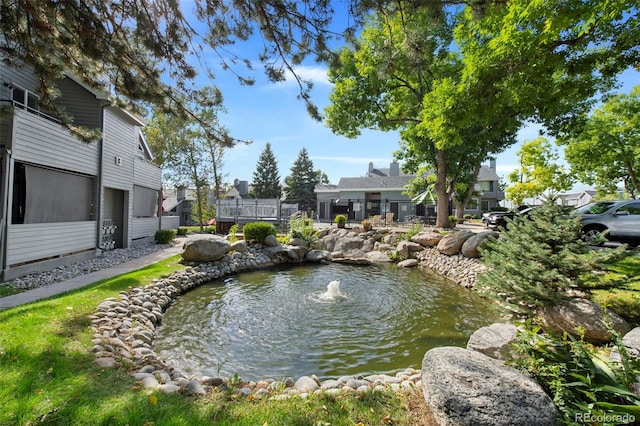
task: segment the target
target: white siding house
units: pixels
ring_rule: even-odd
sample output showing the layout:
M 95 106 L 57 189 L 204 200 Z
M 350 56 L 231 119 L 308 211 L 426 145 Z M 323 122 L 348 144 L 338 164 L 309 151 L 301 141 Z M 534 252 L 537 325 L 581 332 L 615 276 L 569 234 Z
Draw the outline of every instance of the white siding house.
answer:
M 62 95 L 57 101 L 74 117 L 74 124 L 100 130 L 102 138 L 90 143 L 83 142 L 61 125 L 51 112 L 41 110 L 38 100 L 38 84 L 28 68 L 9 68 L 0 58 L 0 261 L 2 282 L 25 274 L 97 256 L 104 250 L 129 247 L 139 241 L 151 238 L 160 227 L 161 170 L 152 163 L 153 157 L 140 130 L 144 123 L 133 115 L 112 105 L 106 92 L 87 88 L 69 76 L 57 83 Z

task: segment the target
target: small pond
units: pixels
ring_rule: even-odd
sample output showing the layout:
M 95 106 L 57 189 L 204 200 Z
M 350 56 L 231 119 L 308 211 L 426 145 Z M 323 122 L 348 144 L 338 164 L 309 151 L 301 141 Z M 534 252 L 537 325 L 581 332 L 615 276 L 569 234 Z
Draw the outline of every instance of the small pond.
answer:
M 162 324 L 156 331 L 154 348 L 161 357 L 186 373 L 197 374 L 206 368 L 223 377 L 231 377 L 235 374 L 246 381 L 270 377 L 276 379 L 315 374 L 322 379 L 341 375 L 391 373 L 409 367 L 420 369 L 422 358 L 429 348 L 447 345 L 464 346 L 471 333 L 481 327 L 499 320 L 499 313 L 494 304 L 473 292 L 441 278 L 418 269 L 403 269 L 390 264 L 366 267 L 331 264 L 325 266 L 309 265 L 247 272 L 203 285 L 180 297 L 165 313 Z

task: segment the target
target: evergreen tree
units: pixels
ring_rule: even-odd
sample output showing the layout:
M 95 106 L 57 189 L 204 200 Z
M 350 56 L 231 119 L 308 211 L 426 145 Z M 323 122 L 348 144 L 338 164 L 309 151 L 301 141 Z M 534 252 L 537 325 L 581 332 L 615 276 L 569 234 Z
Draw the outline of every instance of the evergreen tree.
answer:
M 287 195 L 287 200 L 300 203 L 300 210 L 307 211 L 311 208 L 315 207 L 316 201 L 316 195 L 314 191 L 318 179 L 318 175 L 314 168 L 312 161 L 309 158 L 306 148 L 302 148 L 292 166 L 290 175 L 286 181 L 285 191 Z
M 587 278 L 592 279 L 609 264 L 626 256 L 624 245 L 614 250 L 589 250 L 582 238 L 581 225 L 579 219 L 566 214 L 554 199 L 549 199 L 531 213 L 529 217 L 516 217 L 509 222 L 499 239 L 489 238 L 482 252 L 482 261 L 489 269 L 478 276 L 479 286 L 494 298 L 499 299 L 515 312 L 520 314 L 529 315 L 542 306 L 552 305 L 568 297 L 567 292 L 570 288 L 584 291 L 588 291 Z
M 269 141 L 259 158 L 253 176 L 252 189 L 251 194 L 253 198 L 280 198 L 282 190 L 277 162 L 273 153 Z

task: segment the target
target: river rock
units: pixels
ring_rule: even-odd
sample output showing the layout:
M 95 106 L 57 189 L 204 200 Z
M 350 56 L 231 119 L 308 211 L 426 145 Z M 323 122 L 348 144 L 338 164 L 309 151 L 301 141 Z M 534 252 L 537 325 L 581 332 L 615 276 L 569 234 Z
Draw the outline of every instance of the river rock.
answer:
M 629 324 L 621 317 L 609 309 L 605 311 L 600 305 L 593 301 L 587 299 L 573 298 L 555 305 L 547 306 L 539 310 L 544 327 L 560 333 L 564 331 L 576 337 L 580 337 L 584 333 L 583 338 L 585 341 L 596 344 L 602 344 L 610 341 L 612 336 L 605 323 L 607 320 L 619 335 L 625 335 L 630 329 Z
M 423 232 L 418 234 L 411 237 L 411 241 L 419 244 L 425 247 L 434 247 L 438 245 L 439 241 L 443 238 L 442 234 L 435 232 L 431 231 L 429 232 Z
M 377 263 L 388 263 L 392 261 L 390 257 L 386 254 L 382 252 L 378 251 L 372 251 L 368 253 L 367 254 L 367 258 L 370 262 Z
M 202 262 L 213 262 L 220 259 L 229 251 L 230 243 L 223 237 L 215 235 L 202 234 L 191 237 L 183 245 L 182 257 L 185 261 Z
M 267 247 L 276 247 L 280 245 L 279 241 L 277 240 L 276 236 L 269 234 L 265 239 L 264 241 L 264 245 Z
M 306 256 L 306 260 L 313 263 L 317 263 L 331 260 L 331 253 L 327 251 L 323 250 L 314 249 L 309 251 Z
M 475 331 L 470 337 L 467 343 L 467 349 L 476 351 L 495 359 L 504 360 L 509 356 L 509 345 L 515 341 L 517 333 L 517 328 L 515 325 L 506 323 L 494 323 L 489 326 L 483 327 Z
M 459 253 L 465 241 L 474 235 L 474 232 L 464 230 L 462 231 L 453 232 L 443 237 L 439 242 L 437 246 L 438 251 L 443 254 L 450 255 L 454 255 Z
M 418 266 L 419 262 L 417 259 L 407 259 L 398 263 L 397 266 L 403 268 L 407 268 L 414 267 Z
M 236 251 L 234 252 L 244 253 L 248 252 L 248 247 L 246 241 L 242 240 L 238 240 L 230 244 L 229 252 L 230 251 Z
M 488 237 L 492 237 L 497 238 L 499 235 L 499 233 L 494 231 L 486 231 L 484 232 L 476 233 L 464 242 L 462 246 L 460 251 L 462 255 L 468 258 L 480 258 L 480 249 L 483 245 Z
M 505 366 L 502 362 L 477 352 L 457 347 L 438 347 L 428 351 L 423 358 L 421 382 L 425 399 L 439 425 L 483 426 L 555 425 L 558 412 L 551 399 L 535 381 L 511 367 Z
M 308 376 L 302 376 L 294 384 L 293 388 L 301 392 L 313 392 L 319 388 L 318 384 L 315 380 Z

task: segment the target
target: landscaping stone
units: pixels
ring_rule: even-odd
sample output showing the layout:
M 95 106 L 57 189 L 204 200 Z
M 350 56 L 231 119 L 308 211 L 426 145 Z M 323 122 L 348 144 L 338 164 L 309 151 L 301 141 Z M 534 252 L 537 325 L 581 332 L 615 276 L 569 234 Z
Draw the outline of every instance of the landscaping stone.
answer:
M 612 337 L 611 333 L 607 327 L 605 321 L 608 321 L 613 329 L 620 335 L 626 334 L 630 329 L 629 324 L 622 318 L 609 309 L 605 311 L 600 305 L 593 301 L 587 299 L 573 298 L 555 305 L 545 307 L 540 310 L 541 319 L 545 328 L 553 330 L 560 333 L 564 331 L 578 338 L 582 336 L 585 341 L 596 344 L 606 343 L 610 341 Z
M 247 242 L 243 240 L 239 240 L 234 242 L 230 244 L 229 251 L 233 251 L 241 253 L 246 253 L 248 250 Z
M 280 245 L 279 241 L 277 240 L 276 236 L 272 235 L 267 235 L 267 236 L 264 241 L 264 245 L 267 247 L 276 247 Z
M 495 359 L 504 360 L 508 358 L 510 349 L 509 345 L 515 341 L 517 333 L 517 326 L 507 323 L 494 323 L 489 326 L 483 327 L 475 331 L 470 337 L 467 343 L 467 349 L 476 351 Z
M 474 232 L 464 230 L 462 231 L 453 232 L 445 236 L 441 239 L 437 245 L 437 248 L 440 253 L 448 255 L 454 255 L 459 253 L 465 241 L 474 235 Z
M 486 231 L 484 232 L 476 233 L 464 242 L 459 252 L 464 256 L 468 258 L 480 258 L 480 249 L 483 245 L 488 237 L 492 237 L 497 238 L 499 235 L 499 233 L 494 231 Z
M 372 251 L 368 253 L 367 254 L 367 258 L 370 262 L 377 263 L 387 263 L 392 262 L 391 258 L 386 254 L 382 252 L 378 251 Z
M 407 259 L 410 257 L 410 253 L 422 251 L 423 250 L 423 246 L 417 243 L 410 241 L 402 241 L 398 244 L 396 249 L 400 255 L 403 259 Z
M 440 425 L 482 426 L 555 425 L 558 412 L 550 398 L 536 382 L 513 368 L 506 366 L 501 362 L 477 352 L 457 347 L 438 347 L 428 351 L 423 358 L 421 382 L 424 396 L 431 411 Z
M 182 257 L 185 261 L 194 262 L 213 262 L 220 259 L 229 251 L 230 245 L 226 238 L 215 235 L 198 235 L 188 239 L 183 246 Z
M 421 245 L 425 247 L 433 247 L 437 246 L 440 241 L 444 236 L 436 232 L 431 231 L 427 232 L 422 232 L 412 237 L 410 240 Z
M 296 381 L 293 388 L 301 392 L 312 392 L 320 388 L 319 384 L 315 380 L 308 376 L 302 376 Z
M 306 256 L 306 260 L 313 263 L 317 263 L 331 260 L 331 253 L 327 251 L 314 249 L 309 251 Z
M 406 268 L 415 267 L 419 265 L 419 261 L 416 259 L 407 259 L 398 263 L 397 266 L 402 268 Z

